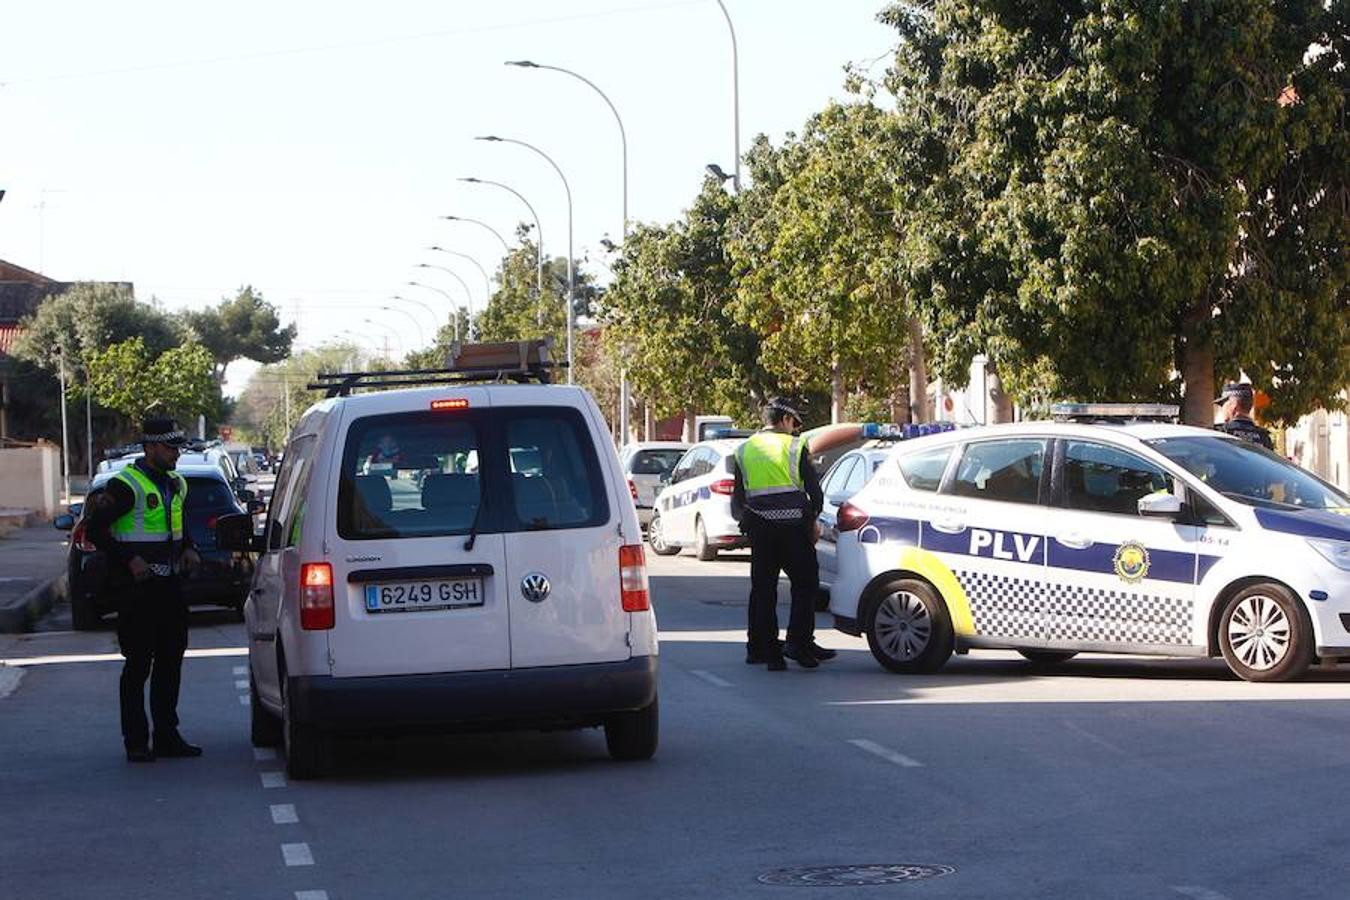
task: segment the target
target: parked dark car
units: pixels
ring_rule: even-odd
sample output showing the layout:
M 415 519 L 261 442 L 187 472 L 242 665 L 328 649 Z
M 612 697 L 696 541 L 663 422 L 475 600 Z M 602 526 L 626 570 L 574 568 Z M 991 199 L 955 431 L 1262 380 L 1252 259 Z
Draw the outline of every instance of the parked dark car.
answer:
M 202 558 L 202 566 L 185 578 L 184 592 L 190 606 L 224 606 L 241 614 L 253 574 L 254 560 L 252 554 L 233 552 L 216 546 L 215 524 L 221 516 L 259 512 L 260 503 L 254 500 L 240 501 L 219 467 L 212 465 L 180 465 L 177 471 L 187 479 L 188 491 L 184 514 L 186 527 Z M 72 513 L 57 518 L 55 527 L 71 531 L 67 573 L 74 629 L 85 630 L 97 627 L 102 617 L 113 610 L 103 591 L 106 569 L 104 557 L 88 539 L 83 511 L 85 506 L 72 507 Z M 90 490 L 90 497 L 101 491 L 115 473 L 107 472 L 97 475 Z

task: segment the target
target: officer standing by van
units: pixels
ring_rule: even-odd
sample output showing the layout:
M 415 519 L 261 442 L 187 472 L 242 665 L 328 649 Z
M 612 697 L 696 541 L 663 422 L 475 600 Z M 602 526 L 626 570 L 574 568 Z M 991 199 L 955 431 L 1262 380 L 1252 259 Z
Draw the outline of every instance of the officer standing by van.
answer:
M 1254 392 L 1251 384 L 1231 382 L 1225 385 L 1220 395 L 1216 400 L 1216 405 L 1220 406 L 1224 420 L 1219 427 L 1224 432 L 1271 450 L 1275 447 L 1269 431 L 1255 423 L 1251 416 L 1254 405 Z
M 747 663 L 765 663 L 772 672 L 786 669 L 785 654 L 804 668 L 816 668 L 821 660 L 835 657 L 835 651 L 819 647 L 814 640 L 815 599 L 819 589 L 818 570 L 814 544 L 819 532 L 817 519 L 824 502 L 819 477 L 810 461 L 807 440 L 800 434 L 804 419 L 796 406 L 781 397 L 774 397 L 763 408 L 765 428 L 745 440 L 734 454 L 734 483 L 731 507 L 751 543 L 751 583 L 748 617 Z M 779 572 L 786 571 L 791 585 L 791 609 L 785 646 L 779 645 L 776 607 Z
M 118 616 L 118 640 L 125 662 L 120 681 L 121 727 L 128 761 L 149 763 L 158 757 L 198 757 L 203 749 L 187 742 L 179 733 L 177 711 L 182 663 L 188 640 L 188 610 L 181 588 L 180 574 L 201 564 L 183 523 L 187 481 L 174 470 L 186 437 L 171 418 L 147 418 L 143 424 L 143 456 L 120 470 L 90 502 L 88 535 L 107 560 L 106 589 L 114 594 Z M 150 710 L 154 726 L 153 745 L 144 705 L 145 682 L 150 680 Z

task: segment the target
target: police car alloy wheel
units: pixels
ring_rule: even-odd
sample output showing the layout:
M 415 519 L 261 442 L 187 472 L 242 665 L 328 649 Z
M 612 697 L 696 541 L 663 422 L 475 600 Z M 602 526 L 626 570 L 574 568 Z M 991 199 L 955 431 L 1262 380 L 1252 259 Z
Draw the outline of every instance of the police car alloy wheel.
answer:
M 648 540 L 653 552 L 660 556 L 673 556 L 680 552 L 680 546 L 667 544 L 664 535 L 664 528 L 659 515 L 655 513 L 648 526 Z
M 1270 682 L 1290 680 L 1302 674 L 1310 664 L 1314 654 L 1312 629 L 1306 610 L 1285 588 L 1272 582 L 1249 586 L 1232 597 L 1225 607 L 1219 623 L 1219 642 L 1224 658 L 1233 672 L 1245 680 Z
M 935 590 L 925 582 L 913 579 L 901 579 L 890 583 L 870 595 L 865 606 L 865 631 L 869 647 L 875 658 L 885 668 L 896 673 L 925 673 L 938 671 L 953 653 L 954 634 L 945 605 Z
M 709 543 L 705 527 L 702 518 L 697 518 L 695 525 L 695 547 L 697 558 L 701 561 L 712 561 L 718 558 L 718 549 Z

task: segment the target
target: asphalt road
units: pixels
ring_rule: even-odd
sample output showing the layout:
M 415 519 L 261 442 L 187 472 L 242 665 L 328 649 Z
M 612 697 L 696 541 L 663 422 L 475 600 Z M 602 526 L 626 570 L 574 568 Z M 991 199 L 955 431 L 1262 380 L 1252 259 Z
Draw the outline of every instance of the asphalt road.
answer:
M 122 759 L 116 713 L 117 663 L 110 631 L 76 635 L 58 631 L 0 639 L 0 685 L 0 896 L 54 898 L 657 898 L 1195 898 L 1203 900 L 1350 896 L 1350 838 L 1339 816 L 1350 777 L 1350 672 L 1320 672 L 1295 685 L 1249 685 L 1230 678 L 1220 661 L 1080 658 L 1040 675 L 1012 654 L 971 654 L 930 677 L 890 676 L 874 663 L 862 642 L 822 628 L 821 641 L 843 651 L 817 671 L 770 672 L 743 664 L 745 556 L 715 562 L 652 558 L 652 584 L 662 631 L 662 744 L 651 763 L 612 763 L 599 731 L 360 742 L 344 746 L 338 773 L 320 782 L 286 783 L 276 757 L 248 745 L 241 627 L 224 614 L 196 613 L 181 707 L 184 733 L 207 748 L 204 759 L 131 766 Z M 796 867 L 905 865 L 931 868 L 865 869 L 860 875 L 929 875 L 883 886 L 785 886 L 760 883 L 761 875 Z

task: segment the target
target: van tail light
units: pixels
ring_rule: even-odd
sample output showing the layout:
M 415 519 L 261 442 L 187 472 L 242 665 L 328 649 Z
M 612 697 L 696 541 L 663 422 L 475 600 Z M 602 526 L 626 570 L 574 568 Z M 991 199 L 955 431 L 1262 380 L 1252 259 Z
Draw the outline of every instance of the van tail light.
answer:
M 96 546 L 87 538 L 87 529 L 85 521 L 80 521 L 73 530 L 71 539 L 72 543 L 80 552 L 89 553 L 97 550 Z
M 300 618 L 302 630 L 324 630 L 333 628 L 335 620 L 333 578 L 331 565 L 327 563 L 306 563 L 301 566 L 300 581 Z
M 850 502 L 846 502 L 839 507 L 837 514 L 837 531 L 841 533 L 859 530 L 867 524 L 869 518 L 867 513 Z
M 709 488 L 713 493 L 730 496 L 734 491 L 734 479 L 722 479 L 712 483 Z
M 631 497 L 634 501 L 638 501 L 638 490 L 634 482 L 630 478 L 627 482 Z
M 619 553 L 620 579 L 622 608 L 628 612 L 642 612 L 650 609 L 649 587 L 643 544 L 621 546 Z

